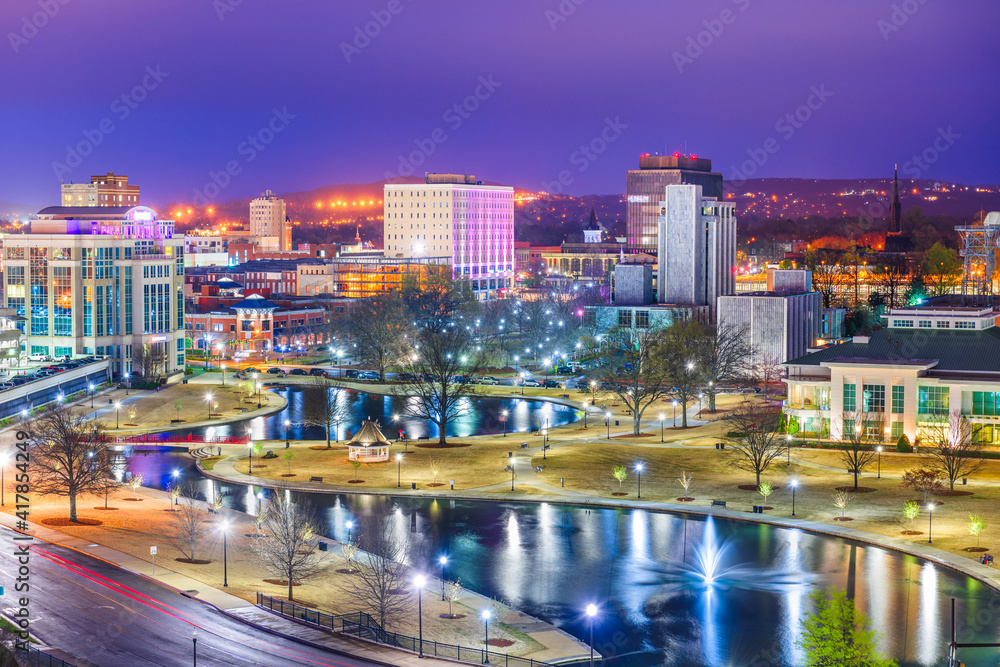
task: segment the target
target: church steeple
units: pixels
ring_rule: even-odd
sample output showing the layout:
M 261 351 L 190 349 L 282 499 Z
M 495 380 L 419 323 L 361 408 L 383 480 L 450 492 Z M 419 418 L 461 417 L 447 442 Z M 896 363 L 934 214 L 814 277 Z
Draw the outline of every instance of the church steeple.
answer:
M 602 229 L 597 221 L 596 212 L 592 206 L 588 225 L 584 228 L 584 239 L 585 243 L 601 243 Z
M 894 168 L 894 176 L 892 197 L 892 201 L 889 212 L 888 221 L 888 230 L 890 234 L 902 234 L 901 223 L 901 206 L 898 187 L 898 164 Z

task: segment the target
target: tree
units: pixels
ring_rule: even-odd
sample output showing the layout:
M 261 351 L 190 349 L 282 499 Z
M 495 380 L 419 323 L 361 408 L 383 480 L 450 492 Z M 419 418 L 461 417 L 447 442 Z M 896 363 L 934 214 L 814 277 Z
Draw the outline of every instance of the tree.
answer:
M 356 575 L 349 580 L 348 588 L 353 597 L 366 607 L 384 629 L 389 622 L 396 621 L 409 607 L 410 593 L 405 593 L 407 580 L 403 563 L 406 558 L 406 548 L 396 532 L 392 509 L 387 504 L 381 504 L 361 518 L 358 542 L 362 555 Z
M 405 403 L 404 412 L 409 416 L 429 421 L 439 428 L 439 444 L 446 444 L 448 425 L 464 411 L 466 397 L 473 393 L 475 387 L 472 383 L 474 375 L 482 373 L 485 366 L 485 357 L 483 351 L 477 347 L 470 331 L 457 326 L 445 326 L 437 328 L 427 326 L 421 330 L 413 354 L 407 367 L 413 379 L 395 388 L 393 393 Z
M 784 374 L 784 368 L 777 356 L 762 352 L 757 354 L 754 362 L 752 376 L 762 388 L 763 392 L 763 397 L 766 401 L 771 395 L 771 386 L 780 386 L 780 381 Z
M 175 527 L 175 539 L 180 549 L 189 560 L 194 561 L 197 546 L 203 541 L 206 531 L 201 510 L 196 506 L 193 497 L 193 489 L 188 489 L 188 496 L 178 506 L 178 510 L 173 515 Z
M 844 425 L 841 441 L 846 447 L 839 451 L 839 456 L 849 474 L 853 474 L 854 480 L 854 490 L 858 489 L 859 475 L 874 463 L 878 455 L 875 445 L 871 436 L 872 432 L 876 433 L 875 441 L 880 443 L 883 435 L 884 413 L 857 411 L 845 413 Z
M 113 481 L 113 466 L 114 454 L 106 445 L 104 432 L 98 421 L 86 420 L 84 415 L 74 416 L 72 411 L 63 405 L 44 410 L 24 425 L 29 454 L 32 486 L 35 493 L 69 497 L 70 521 L 77 522 L 77 500 L 80 495 L 91 493 L 103 493 Z
M 768 497 L 773 493 L 773 486 L 768 482 L 762 482 L 757 486 L 757 491 L 763 498 L 764 502 L 766 502 Z
M 698 323 L 693 321 L 676 322 L 666 330 L 663 343 L 664 380 L 670 394 L 681 403 L 682 421 L 682 428 L 687 428 L 687 404 L 696 399 L 702 384 L 702 370 L 699 366 L 698 351 L 705 341 L 704 331 Z
M 988 527 L 986 520 L 980 515 L 970 513 L 969 518 L 968 531 L 977 538 L 976 548 L 979 548 L 979 542 L 981 533 Z
M 173 506 L 177 504 L 177 500 L 181 495 L 181 489 L 179 485 L 174 485 L 172 486 L 168 486 L 168 491 L 169 497 L 171 501 L 171 511 L 174 511 Z
M 944 488 L 940 481 L 936 472 L 931 469 L 911 469 L 904 472 L 903 479 L 901 486 L 912 489 L 922 495 L 923 499 L 923 504 L 927 505 L 932 497 Z
M 911 520 L 911 530 L 915 519 L 919 514 L 920 508 L 920 504 L 912 500 L 905 503 L 903 512 L 905 517 Z
M 870 628 L 869 621 L 856 607 L 854 602 L 845 592 L 830 588 L 827 592 L 817 591 L 810 595 L 814 609 L 803 621 L 801 637 L 795 642 L 805 655 L 804 666 L 809 667 L 895 667 L 896 663 L 881 656 L 876 649 L 878 634 Z
M 354 481 L 357 481 L 358 472 L 362 464 L 360 460 L 355 459 L 350 461 L 350 464 L 354 471 Z
M 137 489 L 143 484 L 144 478 L 142 474 L 133 474 L 128 482 L 133 489 L 134 499 L 136 498 Z
M 288 601 L 293 600 L 293 584 L 305 581 L 322 573 L 325 567 L 323 559 L 314 553 L 311 542 L 316 532 L 318 524 L 314 511 L 307 503 L 296 503 L 284 494 L 278 493 L 273 496 L 262 513 L 261 535 L 252 542 L 261 565 L 277 578 L 288 582 Z
M 409 272 L 404 276 L 401 287 L 401 297 L 409 313 L 409 321 L 435 326 L 474 306 L 477 300 L 468 280 L 454 277 L 450 266 L 424 265 L 413 271 Z
M 938 241 L 925 251 L 921 267 L 924 275 L 932 277 L 935 287 L 935 293 L 940 294 L 947 293 L 950 287 L 954 285 L 957 270 L 962 264 L 955 250 L 942 245 Z
M 781 418 L 780 410 L 769 406 L 759 406 L 746 401 L 734 408 L 726 417 L 729 430 L 726 437 L 729 444 L 728 453 L 729 463 L 732 467 L 755 474 L 755 486 L 759 486 L 761 482 L 760 477 L 783 452 L 784 448 L 779 433 L 779 426 Z
M 873 278 L 884 298 L 885 306 L 890 309 L 905 305 L 904 296 L 905 288 L 910 279 L 909 265 L 905 256 L 895 255 L 886 255 L 875 267 Z
M 344 391 L 340 391 L 341 384 L 337 381 L 322 377 L 316 377 L 311 383 L 304 386 L 302 390 L 302 421 L 307 425 L 324 428 L 326 435 L 327 449 L 332 448 L 332 433 L 335 427 L 350 416 L 351 410 Z
M 689 495 L 691 486 L 693 485 L 693 476 L 689 474 L 682 470 L 682 474 L 678 481 L 684 490 L 685 496 L 686 497 Z
M 613 466 L 612 476 L 619 482 L 620 488 L 627 477 L 627 472 L 625 466 Z
M 159 381 L 166 362 L 166 354 L 162 343 L 153 343 L 133 346 L 132 366 L 140 374 L 145 381 L 155 383 Z
M 180 414 L 183 407 L 183 402 L 178 400 L 174 404 L 174 408 L 177 414 L 177 421 L 180 422 Z
M 288 476 L 292 475 L 290 468 L 291 464 L 295 456 L 295 451 L 290 449 L 284 452 L 284 458 L 288 467 Z
M 838 259 L 833 253 L 821 250 L 807 250 L 805 254 L 805 264 L 812 271 L 813 289 L 822 295 L 824 308 L 830 308 L 834 302 L 840 300 L 835 298 L 843 278 Z
M 927 460 L 929 469 L 934 471 L 938 476 L 948 481 L 950 490 L 954 490 L 956 479 L 971 477 L 981 472 L 986 464 L 982 457 L 984 446 L 973 433 L 972 424 L 957 411 L 951 411 L 947 424 L 942 424 L 931 430 L 932 445 L 923 458 Z
M 358 550 L 357 545 L 350 541 L 342 545 L 342 552 L 347 563 L 346 571 L 353 573 Z
M 460 579 L 455 580 L 457 581 L 449 582 L 446 586 L 446 590 L 445 597 L 449 604 L 449 610 L 448 615 L 450 618 L 454 618 L 453 608 L 452 605 L 460 599 L 463 593 Z
M 642 414 L 656 401 L 669 394 L 671 386 L 665 371 L 664 343 L 666 335 L 662 329 L 636 329 L 617 326 L 603 337 L 601 350 L 597 360 L 596 377 L 598 382 L 616 395 L 625 405 L 633 419 L 633 435 L 637 437 L 640 433 Z
M 852 494 L 848 491 L 844 490 L 838 490 L 833 495 L 834 505 L 841 510 L 841 519 L 843 519 L 847 508 L 853 498 Z
M 704 329 L 702 339 L 699 346 L 698 362 L 705 384 L 704 391 L 708 398 L 708 408 L 710 412 L 716 412 L 716 396 L 722 384 L 739 380 L 747 376 L 753 350 L 750 340 L 750 333 L 748 327 L 737 327 L 730 325 L 720 325 L 716 327 Z
M 361 361 L 372 365 L 378 370 L 380 383 L 385 383 L 385 371 L 392 364 L 398 364 L 402 359 L 406 350 L 407 335 L 410 329 L 410 315 L 400 295 L 395 292 L 376 296 L 358 303 L 352 311 L 351 317 L 345 319 L 346 333 L 357 346 L 355 354 Z

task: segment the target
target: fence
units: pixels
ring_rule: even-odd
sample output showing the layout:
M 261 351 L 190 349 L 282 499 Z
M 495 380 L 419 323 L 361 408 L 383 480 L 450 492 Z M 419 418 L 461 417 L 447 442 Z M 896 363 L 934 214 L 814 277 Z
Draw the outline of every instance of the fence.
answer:
M 18 656 L 27 660 L 27 663 L 31 665 L 37 665 L 45 667 L 76 667 L 69 663 L 45 653 L 30 645 L 25 648 L 19 648 L 17 651 Z
M 278 614 L 312 626 L 337 632 L 362 640 L 420 653 L 421 639 L 385 630 L 368 614 L 363 612 L 339 615 L 333 615 L 299 606 L 257 592 L 257 605 Z M 447 658 L 478 664 L 502 665 L 506 667 L 550 667 L 549 663 L 478 648 L 470 648 L 428 640 L 422 640 L 422 651 L 425 655 Z
M 250 439 L 246 436 L 211 436 L 190 434 L 182 435 L 165 432 L 163 433 L 149 433 L 117 438 L 105 438 L 105 442 L 110 445 L 121 444 L 154 444 L 187 443 L 226 444 L 235 444 L 246 445 Z

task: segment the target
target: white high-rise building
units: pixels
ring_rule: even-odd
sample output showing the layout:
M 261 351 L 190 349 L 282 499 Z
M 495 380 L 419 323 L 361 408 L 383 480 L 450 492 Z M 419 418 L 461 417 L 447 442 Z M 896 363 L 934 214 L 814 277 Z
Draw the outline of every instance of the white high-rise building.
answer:
M 265 247 L 276 245 L 278 250 L 287 251 L 292 249 L 291 236 L 291 225 L 287 222 L 286 207 L 285 202 L 278 198 L 272 191 L 268 190 L 259 197 L 250 202 L 250 235 L 260 239 L 271 238 L 276 241 L 262 241 L 258 244 Z
M 515 256 L 514 249 L 514 187 L 485 185 L 470 175 L 428 174 L 422 184 L 386 184 L 384 190 L 384 254 L 391 258 L 439 258 L 453 267 L 454 277 L 468 279 L 479 299 L 493 298 L 513 285 Z
M 703 197 L 701 185 L 668 185 L 665 189 L 665 198 L 660 203 L 660 214 L 658 224 L 658 303 L 709 306 L 711 320 L 715 321 L 717 297 L 735 293 L 736 220 L 734 204 L 721 201 L 714 197 Z

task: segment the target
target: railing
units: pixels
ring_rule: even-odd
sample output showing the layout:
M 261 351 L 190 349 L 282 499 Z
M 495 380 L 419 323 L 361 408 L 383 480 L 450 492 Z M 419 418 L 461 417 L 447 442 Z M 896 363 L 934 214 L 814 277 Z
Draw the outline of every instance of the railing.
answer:
M 41 651 L 33 646 L 28 645 L 26 648 L 17 648 L 17 654 L 27 660 L 28 664 L 35 665 L 40 665 L 44 667 L 76 667 L 71 664 Z
M 150 433 L 116 438 L 109 438 L 103 441 L 110 445 L 121 444 L 149 444 L 182 443 L 229 444 L 246 445 L 249 441 L 247 436 L 211 436 L 190 434 L 186 435 L 177 435 L 169 433 Z
M 465 647 L 427 640 L 384 630 L 369 614 L 362 612 L 339 615 L 333 615 L 279 600 L 258 592 L 257 605 L 278 614 L 315 627 L 341 633 L 362 640 L 398 648 L 431 656 L 440 657 L 478 664 L 487 664 L 520 667 L 550 667 L 550 663 L 483 649 Z

